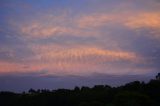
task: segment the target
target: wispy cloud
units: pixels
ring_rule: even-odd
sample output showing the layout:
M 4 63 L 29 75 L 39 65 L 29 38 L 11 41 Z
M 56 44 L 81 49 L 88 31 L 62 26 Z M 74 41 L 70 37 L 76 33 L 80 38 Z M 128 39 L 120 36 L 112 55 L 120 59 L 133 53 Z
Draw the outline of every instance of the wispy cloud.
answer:
M 106 73 L 105 70 L 112 67 L 115 63 L 117 63 L 121 62 L 120 64 L 126 63 L 135 64 L 140 64 L 138 63 L 144 64 L 144 62 L 143 58 L 137 55 L 136 53 L 132 52 L 112 50 L 108 50 L 100 48 L 94 47 L 81 47 L 71 48 L 57 47 L 53 45 L 54 46 L 39 46 L 32 46 L 31 49 L 33 51 L 34 55 L 30 57 L 27 58 L 21 62 L 7 62 L 3 61 L 0 63 L 2 67 L 0 70 L 1 74 L 4 73 L 11 73 L 18 72 L 23 73 L 38 72 L 42 70 L 47 70 L 46 74 L 73 74 L 82 74 L 93 73 L 100 69 L 102 72 Z M 107 73 L 112 73 L 116 71 L 114 71 L 107 71 Z
M 16 25 L 19 26 L 18 29 L 17 29 L 20 34 L 27 38 L 39 38 L 39 39 L 43 38 L 47 38 L 57 36 L 75 36 L 84 37 L 91 36 L 95 36 L 99 34 L 99 31 L 95 30 L 96 31 L 84 29 L 78 28 L 74 18 L 70 18 L 68 14 L 67 16 L 66 13 L 56 16 L 51 15 L 48 13 L 42 17 L 38 17 L 35 19 L 33 19 L 33 21 L 20 24 L 21 25 Z
M 143 74 L 152 71 L 157 68 L 157 67 L 152 64 L 158 64 L 157 62 L 160 57 L 158 55 L 160 47 L 154 44 L 159 44 L 160 36 L 160 25 L 159 3 L 153 0 L 144 0 L 140 1 L 136 0 L 133 1 L 129 0 L 115 1 L 111 0 L 103 1 L 94 0 L 92 2 L 88 0 L 87 5 L 80 9 L 75 1 L 73 7 L 70 7 L 70 4 L 62 9 L 58 7 L 63 5 L 58 5 L 59 1 L 55 7 L 54 4 L 46 3 L 46 7 L 42 4 L 35 4 L 34 2 L 31 9 L 24 8 L 25 11 L 19 10 L 13 2 L 10 4 L 1 4 L 1 8 L 6 8 L 0 11 L 6 11 L 3 18 L 1 14 L 2 19 L 1 23 L 5 24 L 0 29 L 0 39 L 1 43 L 0 56 L 0 67 L 1 65 L 0 73 L 19 72 L 29 73 L 32 72 L 39 72 L 46 69 L 46 74 L 84 74 L 98 72 L 102 73 L 127 74 L 132 73 Z M 7 6 L 13 8 L 17 11 L 8 11 Z M 15 37 L 17 41 L 14 41 L 13 37 Z M 82 5 L 85 1 L 81 1 Z M 18 47 L 18 45 L 26 45 Z M 146 47 L 147 43 L 150 47 Z M 33 5 L 36 5 L 36 11 L 34 6 Z M 40 8 L 40 11 L 35 12 Z M 15 50 L 10 49 L 15 47 Z M 17 43 L 18 40 L 21 43 Z M 21 14 L 17 16 L 16 14 Z M 142 44 L 146 43 L 146 45 Z M 150 50 L 155 49 L 157 50 Z
M 139 28 L 147 28 L 145 27 L 150 28 L 160 28 L 160 14 L 158 13 L 141 13 L 143 14 L 139 14 L 133 17 L 129 17 L 127 21 L 128 21 L 126 24 L 126 26 L 128 26 L 132 28 L 136 28 L 134 29 Z
M 108 22 L 111 22 L 116 19 L 114 19 L 115 17 L 108 14 L 93 14 L 91 15 L 81 16 L 80 19 L 77 20 L 77 23 L 80 28 L 95 28 L 104 26 L 108 24 L 110 23 Z
M 82 30 L 75 28 L 69 28 L 62 26 L 57 26 L 43 27 L 43 23 L 42 25 L 33 25 L 22 28 L 22 35 L 23 33 L 26 37 L 31 38 L 45 38 L 57 36 L 65 36 L 63 35 L 72 36 L 78 36 L 82 37 L 89 36 L 94 36 L 98 33 L 97 32 L 85 31 L 87 30 Z
M 58 60 L 63 61 L 69 61 L 67 62 L 74 61 L 76 62 L 83 61 L 82 63 L 86 61 L 89 62 L 97 62 L 97 64 L 101 62 L 100 61 L 106 62 L 115 61 L 120 61 L 124 60 L 134 62 L 138 62 L 140 58 L 135 54 L 137 53 L 130 52 L 119 50 L 108 50 L 100 48 L 94 47 L 89 47 L 83 46 L 71 48 L 62 48 L 64 47 L 57 48 L 54 46 L 46 46 L 46 49 L 45 46 L 42 46 L 42 49 L 41 47 L 37 47 L 32 49 L 36 54 L 35 58 L 39 59 L 43 61 L 43 60 L 47 60 L 58 61 Z
M 140 31 L 144 29 L 149 30 L 150 34 L 148 35 L 144 35 L 149 37 L 151 38 L 160 40 L 160 30 L 159 32 L 160 26 L 160 14 L 156 12 L 154 14 L 154 12 L 152 13 L 146 13 L 138 14 L 138 15 L 133 17 L 129 17 L 126 23 L 125 24 L 126 26 L 134 30 L 136 30 L 140 32 Z

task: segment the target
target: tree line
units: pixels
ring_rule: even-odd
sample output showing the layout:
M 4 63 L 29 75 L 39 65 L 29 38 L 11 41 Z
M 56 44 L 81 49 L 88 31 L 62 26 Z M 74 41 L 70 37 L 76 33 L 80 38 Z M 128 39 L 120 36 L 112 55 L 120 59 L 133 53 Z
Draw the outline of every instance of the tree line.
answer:
M 50 90 L 46 89 L 39 89 L 37 90 L 31 89 L 27 92 L 20 93 L 8 92 L 1 91 L 0 94 L 0 106 L 160 106 L 160 73 L 158 73 L 158 75 L 154 78 L 156 79 L 152 79 L 148 82 L 147 83 L 138 81 L 134 81 L 118 87 L 112 87 L 108 85 L 96 85 L 92 88 L 83 86 L 84 87 L 75 87 L 73 90 L 67 89 Z

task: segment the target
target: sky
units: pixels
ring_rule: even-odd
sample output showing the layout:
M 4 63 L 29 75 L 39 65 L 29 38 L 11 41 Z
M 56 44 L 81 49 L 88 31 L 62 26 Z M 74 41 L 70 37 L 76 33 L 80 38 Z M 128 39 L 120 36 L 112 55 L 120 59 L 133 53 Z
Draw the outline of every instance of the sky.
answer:
M 108 83 L 112 85 L 122 84 L 122 83 L 133 80 L 146 80 L 156 75 L 160 69 L 160 0 L 0 0 L 0 80 L 0 90 L 25 90 L 32 87 L 35 88 L 54 88 L 65 87 L 69 88 L 78 85 L 83 85 L 103 84 Z

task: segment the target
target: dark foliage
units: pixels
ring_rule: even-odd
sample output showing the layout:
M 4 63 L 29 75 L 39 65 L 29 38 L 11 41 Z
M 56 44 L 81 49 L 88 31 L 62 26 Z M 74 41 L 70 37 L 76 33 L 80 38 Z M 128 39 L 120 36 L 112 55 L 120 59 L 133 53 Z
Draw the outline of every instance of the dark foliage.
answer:
M 147 83 L 136 81 L 127 84 L 123 86 L 117 87 L 111 87 L 107 85 L 97 85 L 92 88 L 87 87 L 83 87 L 79 88 L 80 87 L 74 87 L 76 88 L 72 90 L 64 89 L 60 89 L 51 91 L 45 89 L 41 90 L 37 90 L 31 89 L 27 92 L 24 92 L 20 94 L 9 92 L 0 92 L 0 106 L 160 106 L 160 84 L 159 75 L 158 73 L 155 80 L 151 80 Z

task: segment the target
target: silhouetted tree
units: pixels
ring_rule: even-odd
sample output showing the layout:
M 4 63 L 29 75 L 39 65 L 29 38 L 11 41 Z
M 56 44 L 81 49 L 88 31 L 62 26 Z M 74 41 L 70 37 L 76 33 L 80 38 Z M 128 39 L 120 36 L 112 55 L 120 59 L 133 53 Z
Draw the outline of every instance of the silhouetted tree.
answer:
M 81 86 L 81 91 L 89 91 L 91 89 L 88 87 L 83 86 L 82 88 Z
M 74 91 L 79 92 L 80 90 L 80 88 L 76 86 L 74 89 Z
M 45 89 L 39 89 L 37 90 L 31 89 L 27 92 L 20 93 L 4 92 L 0 92 L 0 106 L 160 106 L 160 82 L 159 77 L 160 79 L 160 75 L 159 72 L 155 79 L 151 80 L 147 83 L 136 81 L 131 82 L 122 86 L 116 87 L 111 87 L 107 85 L 95 85 L 95 86 L 91 88 L 83 86 L 82 88 L 76 87 L 72 90 L 64 89 L 52 90 L 52 91 Z
M 28 92 L 32 94 L 37 92 L 35 90 L 31 88 L 31 90 L 30 88 Z
M 157 80 L 160 80 L 160 73 L 158 73 L 156 77 Z
M 124 91 L 126 92 L 121 92 L 116 95 L 115 97 L 115 101 L 114 101 L 116 106 L 151 106 L 151 98 L 150 100 L 149 96 L 135 92 L 128 92 Z

